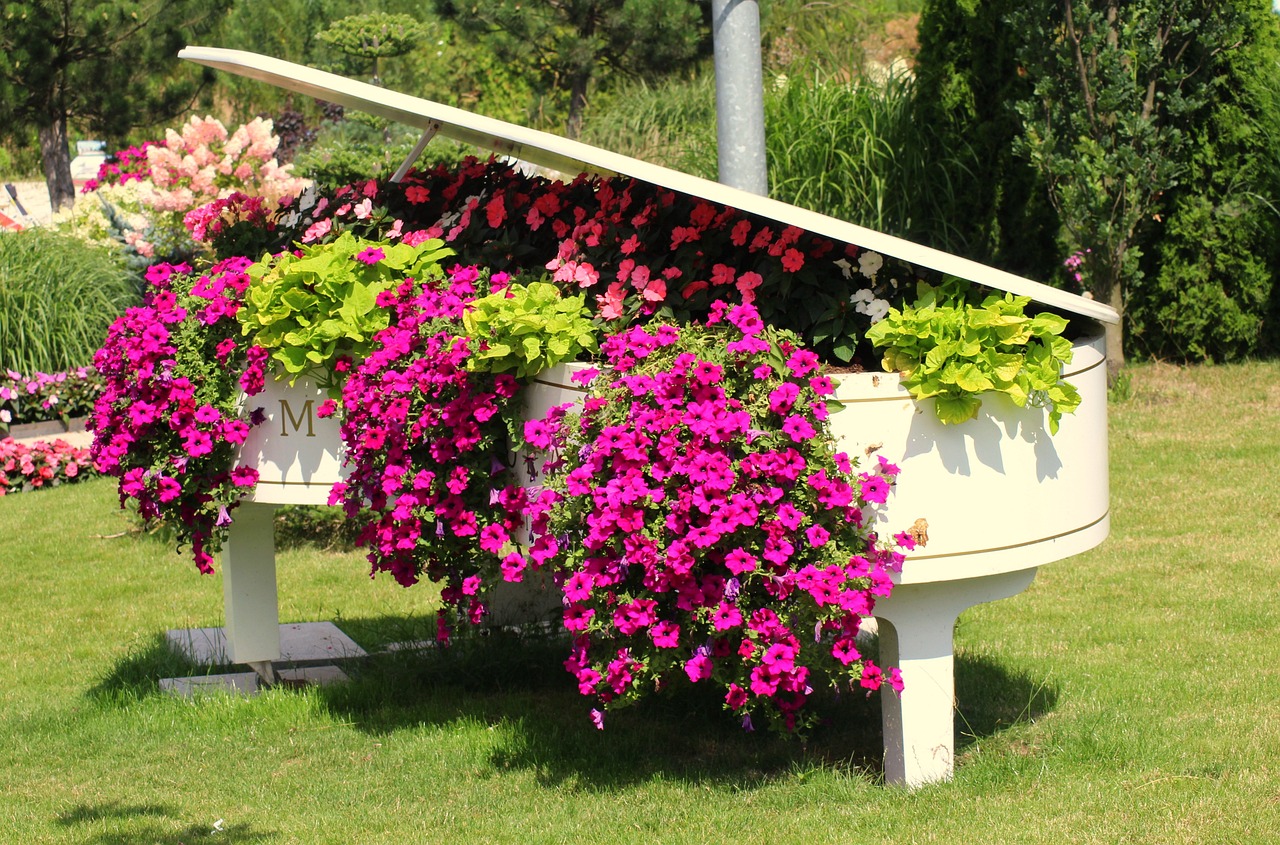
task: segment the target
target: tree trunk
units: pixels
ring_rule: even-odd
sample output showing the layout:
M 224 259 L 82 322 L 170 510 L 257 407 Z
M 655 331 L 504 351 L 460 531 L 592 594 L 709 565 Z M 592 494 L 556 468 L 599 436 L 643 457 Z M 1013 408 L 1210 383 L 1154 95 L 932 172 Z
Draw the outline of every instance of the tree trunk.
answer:
M 580 134 L 585 107 L 587 90 L 590 77 L 585 73 L 579 73 L 572 78 L 570 90 L 569 110 L 566 122 L 566 137 L 576 140 Z
M 1107 324 L 1105 328 L 1106 358 L 1108 377 L 1108 384 L 1114 384 L 1125 364 L 1123 341 L 1124 318 L 1123 287 L 1122 283 L 1117 279 L 1111 284 L 1108 304 L 1120 315 L 1120 321 L 1116 324 Z
M 75 198 L 75 187 L 71 176 L 70 156 L 66 120 L 65 116 L 60 116 L 39 127 L 38 136 L 41 152 L 43 170 L 50 199 L 51 209 L 55 213 L 73 205 Z

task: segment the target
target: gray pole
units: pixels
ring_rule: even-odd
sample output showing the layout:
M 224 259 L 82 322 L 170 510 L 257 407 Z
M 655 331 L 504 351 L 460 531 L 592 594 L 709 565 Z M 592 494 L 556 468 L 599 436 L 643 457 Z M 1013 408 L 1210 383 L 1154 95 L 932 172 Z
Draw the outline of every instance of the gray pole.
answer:
M 712 0 L 712 16 L 716 89 L 719 182 L 760 195 L 768 194 L 763 105 L 763 82 L 758 4 L 756 0 Z

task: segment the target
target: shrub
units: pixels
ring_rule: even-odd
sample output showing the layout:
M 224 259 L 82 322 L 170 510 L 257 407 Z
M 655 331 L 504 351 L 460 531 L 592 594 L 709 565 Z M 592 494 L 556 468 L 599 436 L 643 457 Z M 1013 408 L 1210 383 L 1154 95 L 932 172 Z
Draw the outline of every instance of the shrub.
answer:
M 36 229 L 0 235 L 0 369 L 26 373 L 67 371 L 90 365 L 113 320 L 141 298 L 133 278 L 110 252 L 86 244 L 75 238 Z
M 944 239 L 928 239 L 929 244 L 1014 272 L 1048 281 L 1059 257 L 1056 242 L 1058 220 L 1048 201 L 1046 186 L 1027 161 L 1013 154 L 1013 141 L 1021 134 L 1021 122 L 1009 104 L 1028 96 L 1031 87 L 1015 56 L 1021 35 L 1005 23 L 1006 15 L 1019 4 L 1007 0 L 979 3 L 968 0 L 932 0 L 923 5 L 919 29 L 920 47 L 915 70 L 914 123 L 930 130 L 921 140 L 930 146 L 926 158 L 943 171 L 952 188 L 950 210 L 951 226 Z
M 1143 243 L 1142 283 L 1130 289 L 1125 312 L 1135 347 L 1149 355 L 1185 360 L 1229 360 L 1260 353 L 1273 353 L 1280 347 L 1273 332 L 1277 316 L 1274 277 L 1280 262 L 1280 151 L 1275 144 L 1280 132 L 1280 24 L 1268 4 L 1257 1 L 1247 5 L 1250 20 L 1237 48 L 1214 54 L 1209 71 L 1222 82 L 1210 106 L 1182 127 L 1193 139 L 1188 165 L 1177 187 L 1167 194 L 1165 213 Z

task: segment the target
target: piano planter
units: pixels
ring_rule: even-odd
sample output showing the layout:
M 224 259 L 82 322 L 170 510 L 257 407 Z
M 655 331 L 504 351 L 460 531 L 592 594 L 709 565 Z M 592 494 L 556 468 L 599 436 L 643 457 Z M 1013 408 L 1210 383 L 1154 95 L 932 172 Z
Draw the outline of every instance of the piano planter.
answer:
M 901 671 L 906 690 L 883 695 L 887 781 L 913 786 L 950 777 L 953 767 L 954 727 L 952 632 L 957 615 L 971 605 L 1016 594 L 1032 583 L 1037 567 L 1095 547 L 1108 533 L 1106 391 L 1102 327 L 1119 319 L 1108 307 L 953 256 L 817 214 L 594 148 L 266 57 L 209 48 L 187 48 L 182 57 L 422 128 L 425 142 L 435 132 L 570 174 L 603 174 L 611 197 L 633 184 L 703 202 L 716 220 L 735 213 L 800 247 L 779 246 L 777 259 L 809 273 L 822 242 L 836 247 L 831 257 L 880 255 L 898 267 L 956 277 L 986 289 L 1030 297 L 1038 307 L 1070 318 L 1075 356 L 1065 373 L 1082 395 L 1081 407 L 1050 437 L 1043 408 L 1020 409 L 1000 397 L 985 397 L 978 417 L 959 425 L 939 426 L 927 401 L 915 403 L 888 373 L 842 377 L 837 397 L 845 408 L 832 417 L 833 430 L 843 447 L 859 455 L 875 442 L 884 457 L 899 463 L 903 476 L 885 514 L 885 525 L 900 531 L 922 517 L 927 521 L 928 544 L 908 552 L 890 597 L 876 603 L 882 661 Z M 240 506 L 226 543 L 227 622 L 236 660 L 263 663 L 274 659 L 275 587 L 270 511 L 277 503 L 325 502 L 338 456 L 338 438 L 314 414 L 319 392 L 293 398 L 264 394 L 259 400 L 269 418 L 241 448 L 241 459 L 255 464 L 261 480 L 251 499 Z M 474 217 L 529 228 L 500 241 L 509 258 L 513 243 L 529 246 L 548 235 L 535 224 L 553 208 L 512 209 L 519 196 L 491 183 L 440 218 L 439 233 L 464 231 Z M 595 292 L 605 314 L 627 293 L 610 286 L 616 272 L 624 280 L 631 266 L 596 267 L 572 250 L 530 261 Z M 726 282 L 746 297 L 761 281 L 745 272 Z M 760 288 L 761 309 L 785 306 L 785 298 Z M 993 524 L 988 509 L 999 502 L 1002 517 Z M 552 241 L 577 238 L 571 225 Z M 553 389 L 564 389 L 562 382 L 548 377 Z

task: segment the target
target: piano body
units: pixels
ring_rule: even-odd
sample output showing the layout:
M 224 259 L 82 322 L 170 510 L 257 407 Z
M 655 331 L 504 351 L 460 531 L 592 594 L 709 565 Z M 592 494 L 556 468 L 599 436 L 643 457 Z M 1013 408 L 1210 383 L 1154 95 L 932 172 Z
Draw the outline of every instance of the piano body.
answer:
M 911 787 L 951 777 L 954 765 L 953 629 L 959 613 L 977 604 L 1015 595 L 1030 586 L 1038 567 L 1100 545 L 1109 532 L 1109 506 L 1104 325 L 1118 322 L 1116 312 L 1104 305 L 968 260 L 800 208 L 587 145 L 269 57 L 239 51 L 193 46 L 179 52 L 182 58 L 416 127 L 425 133 L 411 160 L 435 134 L 564 173 L 622 174 L 811 231 L 997 290 L 1023 295 L 1070 317 L 1075 355 L 1065 374 L 1083 396 L 1077 413 L 1063 417 L 1059 432 L 1050 437 L 1043 408 L 1019 409 L 1004 396 L 984 396 L 979 418 L 959 425 L 941 426 L 927 403 L 916 404 L 890 373 L 843 376 L 838 397 L 847 406 L 831 420 L 845 450 L 858 455 L 874 444 L 903 471 L 885 515 L 885 526 L 896 533 L 923 517 L 928 522 L 928 543 L 909 553 L 892 596 L 876 605 L 882 664 L 899 666 L 906 684 L 903 694 L 883 693 L 886 781 Z M 315 386 L 301 381 L 291 389 L 271 381 L 261 398 L 269 421 L 255 428 L 241 458 L 256 462 L 263 476 L 252 498 L 239 508 L 223 557 L 227 638 L 231 659 L 265 671 L 280 654 L 271 512 L 280 504 L 324 504 L 341 468 L 336 420 L 315 418 L 311 410 L 325 398 Z

